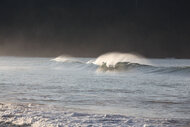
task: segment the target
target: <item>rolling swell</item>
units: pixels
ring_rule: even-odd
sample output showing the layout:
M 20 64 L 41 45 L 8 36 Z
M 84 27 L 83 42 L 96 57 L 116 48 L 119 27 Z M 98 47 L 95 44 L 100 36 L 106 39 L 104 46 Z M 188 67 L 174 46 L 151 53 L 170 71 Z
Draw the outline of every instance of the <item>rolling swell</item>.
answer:
M 146 74 L 150 74 L 148 73 L 155 74 L 177 74 L 190 75 L 190 66 L 156 66 L 149 64 L 143 57 L 143 59 L 137 56 L 127 54 L 119 54 L 118 56 L 118 53 L 115 54 L 113 53 L 109 54 L 106 54 L 99 57 L 95 59 L 90 59 L 80 58 L 59 56 L 57 58 L 50 60 L 60 64 L 58 65 L 61 66 L 65 66 L 68 68 L 76 69 L 81 70 L 97 71 L 102 72 L 142 72 Z M 130 57 L 130 59 L 129 59 L 125 57 Z M 116 56 L 117 58 L 117 59 L 115 58 Z M 134 60 L 135 58 L 135 62 Z

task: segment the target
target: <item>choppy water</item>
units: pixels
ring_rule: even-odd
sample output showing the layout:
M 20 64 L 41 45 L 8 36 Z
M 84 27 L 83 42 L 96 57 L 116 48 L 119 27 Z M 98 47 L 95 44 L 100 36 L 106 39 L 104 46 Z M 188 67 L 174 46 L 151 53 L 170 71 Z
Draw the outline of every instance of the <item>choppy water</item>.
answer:
M 28 124 L 32 126 L 81 126 L 86 126 L 90 125 L 95 126 L 134 126 L 138 127 L 143 126 L 153 126 L 157 127 L 162 126 L 182 126 L 190 122 L 190 60 L 180 59 L 146 59 L 146 63 L 126 61 L 120 61 L 109 65 L 101 61 L 103 65 L 95 64 L 95 58 L 80 58 L 60 57 L 56 59 L 50 58 L 37 58 L 15 57 L 0 57 L 0 100 L 1 104 L 0 109 L 0 121 L 11 122 L 15 124 Z

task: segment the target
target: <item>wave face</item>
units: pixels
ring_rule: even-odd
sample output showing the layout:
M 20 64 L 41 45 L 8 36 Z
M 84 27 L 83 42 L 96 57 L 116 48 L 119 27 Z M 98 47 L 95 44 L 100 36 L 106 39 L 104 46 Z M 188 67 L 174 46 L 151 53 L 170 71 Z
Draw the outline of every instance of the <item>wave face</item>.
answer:
M 115 66 L 108 66 L 105 64 L 101 65 L 98 69 L 100 71 L 104 72 L 109 71 L 126 72 L 131 71 L 129 72 L 136 70 L 134 71 L 144 72 L 145 74 L 149 73 L 156 74 L 183 74 L 187 75 L 187 73 L 189 77 L 190 73 L 190 68 L 189 66 L 179 67 L 181 66 L 173 67 L 164 67 L 160 66 L 162 67 L 157 66 L 149 65 L 134 63 L 122 62 L 118 62 L 120 63 L 115 64 Z
M 172 66 L 158 65 L 160 64 L 155 65 L 151 62 L 152 61 L 141 56 L 127 53 L 111 52 L 113 53 L 107 53 L 102 55 L 95 59 L 87 59 L 77 58 L 69 56 L 65 56 L 65 55 L 57 57 L 51 60 L 61 63 L 63 65 L 67 65 L 67 67 L 73 68 L 79 70 L 86 70 L 102 72 L 133 72 L 133 71 L 137 72 L 142 72 L 146 74 L 150 74 L 148 73 L 155 74 L 179 74 L 190 75 L 190 66 L 186 65 L 187 66 L 180 66 L 174 65 L 176 66 Z

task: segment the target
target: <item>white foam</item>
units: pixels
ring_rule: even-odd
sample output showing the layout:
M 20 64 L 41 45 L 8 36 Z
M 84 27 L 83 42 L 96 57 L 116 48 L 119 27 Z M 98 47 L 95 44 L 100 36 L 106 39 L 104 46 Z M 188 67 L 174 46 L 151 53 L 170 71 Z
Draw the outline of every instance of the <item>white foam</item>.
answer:
M 67 55 L 63 55 L 59 56 L 51 60 L 52 61 L 60 62 L 65 63 L 83 63 L 83 62 L 74 57 Z
M 130 116 L 117 115 L 101 114 L 93 114 L 78 112 L 74 112 L 64 109 L 56 107 L 44 105 L 30 104 L 12 104 L 8 103 L 10 104 L 0 104 L 0 122 L 9 122 L 13 124 L 20 125 L 30 125 L 33 127 L 44 127 L 73 126 L 77 126 L 75 127 L 82 126 L 122 126 L 145 127 L 149 126 L 160 127 L 168 127 L 170 126 L 175 127 L 184 125 L 185 123 L 184 121 L 176 120 L 158 119 L 138 118 Z
M 62 55 L 57 57 L 53 59 L 52 60 L 52 61 L 63 62 L 73 61 L 74 59 L 75 58 L 68 55 Z
M 112 52 L 111 53 L 107 53 L 100 56 L 93 62 L 91 63 L 98 65 L 106 64 L 107 67 L 112 66 L 114 67 L 117 63 L 122 62 L 137 63 L 144 64 L 148 64 L 148 62 L 145 58 L 141 56 L 128 53 Z

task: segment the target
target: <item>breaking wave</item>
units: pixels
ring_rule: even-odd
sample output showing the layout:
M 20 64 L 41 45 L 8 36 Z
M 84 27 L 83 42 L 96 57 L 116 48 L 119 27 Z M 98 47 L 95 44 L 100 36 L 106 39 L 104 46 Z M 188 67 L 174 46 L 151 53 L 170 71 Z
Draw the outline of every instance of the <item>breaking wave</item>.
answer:
M 115 65 L 113 66 L 106 66 L 106 64 L 104 64 L 98 67 L 98 71 L 105 72 L 110 71 L 108 72 L 113 71 L 121 72 L 136 71 L 134 72 L 138 71 L 146 73 L 164 74 L 180 74 L 178 73 L 183 74 L 189 74 L 190 76 L 190 67 L 186 66 L 188 67 L 160 67 L 149 65 L 140 64 L 136 63 L 120 62 Z
M 148 64 L 148 61 L 143 57 L 138 55 L 127 53 L 111 52 L 112 53 L 107 53 L 100 56 L 92 63 L 100 66 L 102 65 L 106 65 L 108 67 L 112 66 L 113 67 L 117 65 L 119 63 L 135 63 L 144 64 Z
M 91 70 L 95 70 L 101 72 L 124 72 L 139 71 L 145 73 L 154 73 L 158 74 L 169 73 L 174 73 L 180 74 L 178 73 L 189 74 L 190 76 L 190 66 L 172 66 L 168 67 L 160 66 L 155 66 L 150 63 L 147 59 L 141 56 L 127 53 L 111 52 L 113 53 L 107 53 L 102 55 L 95 59 L 81 59 L 69 56 L 60 56 L 53 59 L 51 60 L 54 61 L 59 62 L 65 65 L 66 63 L 69 67 L 73 68 L 74 67 L 80 69 Z M 74 65 L 78 65 L 79 66 L 74 66 Z
M 78 60 L 74 57 L 66 55 L 61 55 L 63 56 L 59 56 L 51 60 L 52 61 L 60 62 L 65 63 L 83 63 L 83 62 Z

